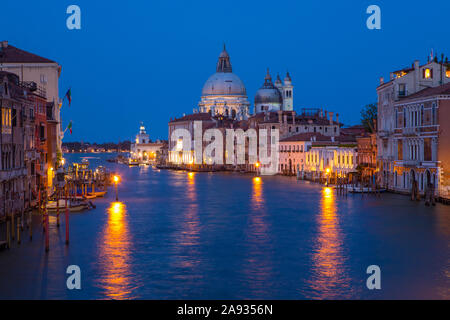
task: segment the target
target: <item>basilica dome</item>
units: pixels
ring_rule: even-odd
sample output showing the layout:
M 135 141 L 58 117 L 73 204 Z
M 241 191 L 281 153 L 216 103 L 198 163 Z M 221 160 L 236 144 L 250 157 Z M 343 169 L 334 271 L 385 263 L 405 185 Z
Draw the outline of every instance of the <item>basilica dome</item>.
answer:
M 202 91 L 202 96 L 217 95 L 239 95 L 246 96 L 246 89 L 243 83 L 238 76 L 232 73 L 232 68 L 229 55 L 224 46 L 224 48 L 219 57 L 216 68 L 216 73 L 209 77 L 209 78 L 204 85 Z
M 202 90 L 202 96 L 213 95 L 246 95 L 246 89 L 243 83 L 238 76 L 233 73 L 229 72 L 217 72 L 210 77 L 205 83 Z

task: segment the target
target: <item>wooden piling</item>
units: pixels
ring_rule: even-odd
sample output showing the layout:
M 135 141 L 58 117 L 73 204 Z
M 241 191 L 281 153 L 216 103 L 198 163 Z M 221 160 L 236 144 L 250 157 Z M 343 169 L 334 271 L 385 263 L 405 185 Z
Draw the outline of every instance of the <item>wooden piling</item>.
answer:
M 20 217 L 18 217 L 17 220 L 17 243 L 19 244 L 21 243 L 20 234 Z
M 32 239 L 32 210 L 30 210 L 29 213 L 29 232 L 30 242 Z
M 68 194 L 66 189 L 65 206 L 65 222 L 66 240 L 66 245 L 70 244 L 69 243 L 69 216 L 68 199 Z
M 7 221 L 6 224 L 6 237 L 8 249 L 12 248 L 11 247 L 11 242 L 10 225 L 10 221 Z
M 60 219 L 59 214 L 60 216 L 59 207 L 59 191 L 57 188 L 56 195 L 56 206 L 57 214 L 56 212 L 57 218 L 57 227 L 61 226 L 60 225 Z
M 12 212 L 11 215 L 11 239 L 14 240 L 15 238 L 14 219 L 14 212 Z

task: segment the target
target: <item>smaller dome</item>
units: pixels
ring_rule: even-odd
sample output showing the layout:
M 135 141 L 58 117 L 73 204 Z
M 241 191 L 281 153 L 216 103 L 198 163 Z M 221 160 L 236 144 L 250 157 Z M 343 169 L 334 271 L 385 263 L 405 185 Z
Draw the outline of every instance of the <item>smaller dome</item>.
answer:
M 267 72 L 263 86 L 256 92 L 255 99 L 255 105 L 263 103 L 282 103 L 282 97 L 280 91 L 273 85 L 269 70 L 267 70 Z
M 278 89 L 274 88 L 260 88 L 257 92 L 255 96 L 255 106 L 256 104 L 267 103 L 282 103 L 282 97 Z

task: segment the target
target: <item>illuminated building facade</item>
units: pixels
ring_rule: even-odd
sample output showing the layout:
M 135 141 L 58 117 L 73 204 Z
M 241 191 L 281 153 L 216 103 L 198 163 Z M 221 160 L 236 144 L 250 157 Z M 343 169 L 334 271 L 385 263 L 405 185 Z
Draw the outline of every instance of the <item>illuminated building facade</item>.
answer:
M 325 136 L 319 133 L 303 133 L 280 140 L 280 150 L 279 173 L 283 174 L 292 175 L 299 173 L 304 174 L 304 177 L 312 179 L 323 177 L 327 174 L 331 177 L 346 177 L 349 173 L 356 172 L 357 162 L 357 147 L 355 138 L 352 136 L 345 136 L 333 137 Z
M 131 146 L 130 151 L 132 159 L 136 159 L 140 162 L 151 162 L 155 160 L 162 155 L 163 151 L 162 151 L 166 145 L 166 143 L 162 141 L 157 140 L 156 142 L 152 142 L 149 135 L 146 131 L 145 127 L 141 121 L 139 132 L 136 136 L 135 141 Z
M 394 128 L 392 136 L 394 151 L 392 164 L 393 178 L 391 189 L 402 192 L 411 192 L 413 184 L 417 182 L 419 192 L 424 194 L 428 188 L 433 188 L 435 195 L 450 200 L 450 125 L 448 121 L 450 117 L 450 82 L 443 85 L 422 90 L 394 103 Z
M 380 84 L 377 88 L 378 104 L 377 135 L 377 159 L 381 182 L 383 186 L 389 189 L 398 189 L 395 179 L 398 179 L 398 174 L 395 174 L 396 161 L 398 152 L 398 137 L 395 136 L 397 114 L 395 104 L 403 99 L 428 88 L 437 87 L 450 82 L 450 64 L 432 57 L 426 64 L 420 65 L 418 59 L 410 67 L 395 71 L 390 73 L 390 81 L 384 82 L 383 78 L 380 79 Z

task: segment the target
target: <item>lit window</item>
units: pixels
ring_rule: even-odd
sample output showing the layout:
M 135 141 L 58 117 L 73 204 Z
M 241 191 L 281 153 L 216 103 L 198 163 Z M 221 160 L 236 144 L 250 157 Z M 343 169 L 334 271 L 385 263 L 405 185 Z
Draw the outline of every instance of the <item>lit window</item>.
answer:
M 449 78 L 450 78 L 450 68 L 446 70 L 446 77 Z
M 432 77 L 432 69 L 426 68 L 425 70 L 424 68 L 423 78 L 426 79 L 431 79 Z

